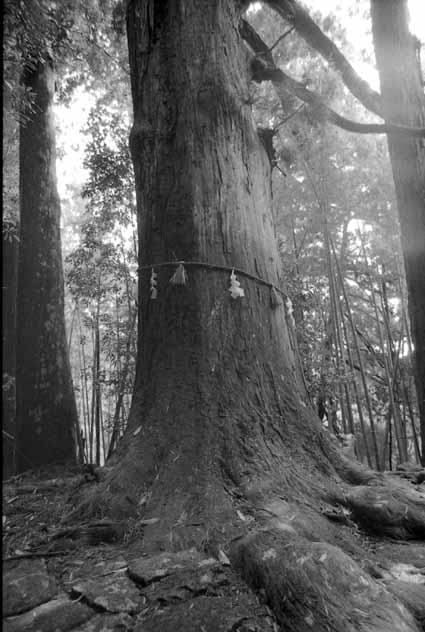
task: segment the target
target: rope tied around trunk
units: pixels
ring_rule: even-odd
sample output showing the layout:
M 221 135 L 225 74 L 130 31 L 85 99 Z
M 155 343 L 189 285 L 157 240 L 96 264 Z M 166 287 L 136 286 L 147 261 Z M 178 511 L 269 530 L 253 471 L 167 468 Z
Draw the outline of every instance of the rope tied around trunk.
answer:
M 174 285 L 185 285 L 188 279 L 187 273 L 184 267 L 195 267 L 213 270 L 224 271 L 230 273 L 230 286 L 229 290 L 233 299 L 244 297 L 244 291 L 241 287 L 236 275 L 242 276 L 262 285 L 269 287 L 270 291 L 271 307 L 275 308 L 281 305 L 285 302 L 290 319 L 293 320 L 292 315 L 292 304 L 286 292 L 281 288 L 275 284 L 268 281 L 261 277 L 234 266 L 230 266 L 199 261 L 187 261 L 181 260 L 177 261 L 169 261 L 139 266 L 137 271 L 151 270 L 150 285 L 150 297 L 152 301 L 158 297 L 157 278 L 156 268 L 175 267 L 176 271 L 170 279 L 170 283 Z

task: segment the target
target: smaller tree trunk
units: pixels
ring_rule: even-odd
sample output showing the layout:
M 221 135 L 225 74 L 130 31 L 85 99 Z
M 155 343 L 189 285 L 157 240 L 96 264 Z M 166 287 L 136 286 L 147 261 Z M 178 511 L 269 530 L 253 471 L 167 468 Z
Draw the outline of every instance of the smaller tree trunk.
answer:
M 350 345 L 346 323 L 344 319 L 343 305 L 342 301 L 338 301 L 339 312 L 347 354 L 347 361 L 350 371 L 353 376 L 352 381 L 354 395 L 356 402 L 361 431 L 365 449 L 365 453 L 369 467 L 372 467 L 372 461 L 367 437 L 366 428 L 362 407 L 356 380 L 354 376 L 354 364 L 352 351 Z M 343 295 L 348 305 L 348 297 L 347 297 L 344 285 L 344 280 L 341 269 L 341 265 L 336 254 L 333 244 L 331 241 L 332 252 L 334 257 L 337 274 L 337 285 L 339 293 Z M 354 421 L 352 433 L 355 434 Z
M 371 402 L 369 396 L 368 387 L 361 353 L 357 335 L 357 331 L 353 319 L 351 307 L 343 281 L 341 272 L 337 264 L 337 269 L 339 276 L 342 291 L 347 312 L 348 321 L 350 325 L 351 332 L 362 382 L 363 389 L 366 407 L 368 414 L 372 444 L 373 453 L 377 469 L 380 469 L 380 461 L 378 451 L 375 425 L 373 417 Z M 364 426 L 362 430 L 365 441 L 365 445 L 367 445 L 366 432 L 366 427 Z
M 134 332 L 137 316 L 137 309 L 133 307 L 133 313 L 128 328 L 126 344 L 126 354 L 124 364 L 120 376 L 118 390 L 118 395 L 115 407 L 112 426 L 112 433 L 108 450 L 107 459 L 109 459 L 114 450 L 118 440 L 120 432 L 120 419 L 125 393 L 125 387 L 127 380 L 130 365 L 131 353 L 131 342 L 134 336 Z
M 60 231 L 60 203 L 57 191 L 55 165 L 55 137 L 52 107 L 54 88 L 54 74 L 49 64 L 39 64 L 26 67 L 23 77 L 24 86 L 35 94 L 32 110 L 20 130 L 20 197 L 21 215 L 17 302 L 17 360 L 16 373 L 18 470 L 75 460 L 74 430 L 77 426 L 77 413 L 73 390 L 65 331 L 64 308 L 64 288 Z
M 82 331 L 80 314 L 78 310 L 78 323 L 79 339 L 78 352 L 80 371 L 82 415 L 84 432 L 84 436 L 82 438 L 83 451 L 85 460 L 91 462 L 89 453 L 90 439 L 90 411 L 88 390 L 87 377 L 87 366 L 84 348 L 84 339 Z M 87 444 L 87 440 L 89 440 L 89 444 Z
M 96 451 L 95 459 L 96 465 L 100 465 L 100 444 L 101 440 L 100 417 L 101 400 L 100 383 L 100 343 L 99 320 L 99 312 L 97 315 L 95 326 L 95 337 L 94 360 L 94 368 L 93 372 L 94 384 L 93 382 L 95 406 L 94 408 L 95 420 L 95 429 Z

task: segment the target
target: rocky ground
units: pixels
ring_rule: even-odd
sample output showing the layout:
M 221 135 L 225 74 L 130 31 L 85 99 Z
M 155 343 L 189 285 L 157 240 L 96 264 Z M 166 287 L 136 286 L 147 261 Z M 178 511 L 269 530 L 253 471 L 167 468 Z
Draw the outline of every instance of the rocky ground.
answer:
M 54 478 L 27 476 L 9 480 L 3 486 L 3 624 L 5 632 L 64 632 L 68 630 L 87 632 L 131 631 L 136 632 L 221 632 L 273 632 L 279 629 L 272 613 L 231 569 L 227 556 L 222 551 L 215 559 L 192 549 L 176 553 L 162 553 L 148 557 L 140 547 L 140 530 L 144 525 L 126 525 L 126 531 L 119 525 L 104 521 L 88 524 L 82 523 L 64 528 L 61 524 L 69 497 L 85 484 L 91 475 L 61 472 Z
M 5 632 L 63 632 L 70 630 L 85 632 L 133 631 L 138 632 L 272 632 L 290 628 L 280 627 L 275 617 L 281 606 L 262 590 L 250 590 L 229 561 L 230 552 L 218 550 L 215 557 L 194 549 L 178 552 L 167 551 L 149 556 L 142 549 L 144 520 L 123 525 L 107 521 L 69 523 L 64 517 L 71 501 L 84 487 L 96 482 L 96 470 L 74 470 L 26 474 L 3 483 L 3 624 Z M 323 521 L 329 521 L 329 529 L 337 520 L 346 519 L 345 530 L 352 530 L 353 541 L 361 541 L 362 550 L 368 550 L 368 565 L 359 571 L 383 585 L 414 613 L 417 624 L 425 629 L 425 547 L 423 541 L 375 537 L 362 533 L 346 514 L 330 515 L 323 511 Z M 252 551 L 257 551 L 256 568 L 264 567 L 263 585 L 267 587 L 267 570 L 273 563 L 274 542 L 268 542 L 264 551 L 250 542 L 250 556 L 244 556 L 244 576 L 252 563 Z M 336 555 L 331 545 L 317 544 L 319 560 Z M 280 544 L 279 559 L 291 553 L 290 545 Z M 313 629 L 306 617 L 305 629 Z M 335 558 L 335 563 L 340 566 L 344 561 Z

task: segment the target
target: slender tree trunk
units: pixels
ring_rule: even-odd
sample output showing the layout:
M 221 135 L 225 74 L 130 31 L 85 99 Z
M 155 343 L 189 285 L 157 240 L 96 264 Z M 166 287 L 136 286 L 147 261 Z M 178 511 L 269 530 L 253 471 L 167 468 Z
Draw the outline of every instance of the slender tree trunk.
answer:
M 82 450 L 81 450 L 83 461 L 87 460 L 86 448 L 86 444 L 88 435 L 88 412 L 86 406 L 86 383 L 83 366 L 81 354 L 80 342 L 79 341 L 78 346 L 79 373 L 80 379 L 80 394 L 81 426 L 80 432 L 81 446 Z
M 78 463 L 80 464 L 84 463 L 84 448 L 82 436 L 82 430 L 80 424 L 81 421 L 84 426 L 84 412 L 82 411 L 81 419 L 78 414 L 78 405 L 77 407 L 77 412 L 75 430 L 75 441 L 77 448 L 77 455 L 76 455 Z M 78 306 L 75 304 L 72 314 L 69 332 L 68 337 L 67 347 L 68 351 L 68 357 L 71 358 L 71 352 L 74 329 L 74 325 Z M 76 403 L 77 406 L 77 400 Z
M 408 292 L 408 305 L 412 336 L 415 349 L 415 364 L 416 386 L 421 424 L 422 459 L 425 466 L 425 259 L 425 152 L 422 140 L 405 137 L 397 138 L 393 135 L 387 135 L 398 207 L 401 232 L 401 239 Z M 399 123 L 420 127 L 425 126 L 425 101 L 415 40 L 408 29 L 408 19 L 407 0 L 371 0 L 371 10 L 375 52 L 380 77 L 385 119 L 387 123 Z
M 79 309 L 78 310 L 79 345 L 79 353 L 81 372 L 81 392 L 83 416 L 83 426 L 85 435 L 84 437 L 83 444 L 85 456 L 88 462 L 92 463 L 91 454 L 91 425 L 90 416 L 89 393 L 87 375 L 88 370 L 87 365 L 84 346 L 84 337 L 82 331 L 81 321 Z
M 354 425 L 352 417 L 351 404 L 348 386 L 344 378 L 346 369 L 345 354 L 341 333 L 337 291 L 335 274 L 331 254 L 331 241 L 328 224 L 326 216 L 326 211 L 328 204 L 327 196 L 325 190 L 323 201 L 321 204 L 322 226 L 322 230 L 324 239 L 326 266 L 328 278 L 330 305 L 330 318 L 332 322 L 336 365 L 341 414 L 343 433 L 345 434 L 349 433 L 354 434 Z M 347 409 L 348 425 L 345 413 Z M 343 378 L 343 383 L 340 382 Z
M 94 457 L 96 465 L 100 465 L 100 443 L 101 439 L 100 428 L 100 411 L 101 403 L 100 380 L 100 314 L 101 292 L 101 273 L 99 269 L 97 276 L 96 288 L 97 286 L 96 310 L 93 316 L 92 329 L 92 347 L 93 351 L 92 374 L 92 406 L 90 432 L 91 456 L 93 456 L 93 441 L 95 453 Z
M 329 395 L 329 379 L 332 369 L 332 341 L 334 337 L 334 331 L 332 325 L 332 316 L 327 314 L 324 330 L 325 331 L 322 346 L 322 352 L 320 371 L 319 391 L 317 398 L 317 413 L 322 422 L 325 416 L 327 417 L 328 427 L 335 436 L 340 434 L 336 416 L 331 409 L 331 399 L 334 400 Z M 330 312 L 331 307 L 328 308 Z
M 374 273 L 370 267 L 365 247 L 365 238 L 359 230 L 358 235 L 369 282 L 369 289 L 371 301 L 374 310 L 376 327 L 381 353 L 381 359 L 384 370 L 384 378 L 386 383 L 388 394 L 390 410 L 388 419 L 388 423 L 391 424 L 391 415 L 393 416 L 395 433 L 398 452 L 399 462 L 405 462 L 407 459 L 407 454 L 402 439 L 401 424 L 398 407 L 396 405 L 394 398 L 394 382 L 392 378 L 393 374 L 392 353 L 390 346 L 386 347 L 384 340 L 383 328 L 381 322 L 381 317 L 377 303 L 375 287 L 378 283 Z M 383 318 L 385 322 L 385 314 Z
M 91 331 L 92 349 L 91 381 L 91 395 L 90 418 L 89 443 L 90 447 L 90 463 L 94 463 L 94 459 L 93 454 L 95 439 L 95 419 L 96 397 L 96 354 L 95 331 L 95 325 L 93 320 Z
M 126 353 L 123 367 L 119 375 L 118 389 L 112 425 L 112 433 L 108 450 L 107 459 L 111 456 L 116 446 L 120 433 L 120 422 L 121 414 L 125 393 L 125 388 L 127 381 L 130 366 L 131 354 L 131 342 L 134 336 L 134 332 L 137 318 L 137 309 L 133 307 L 133 312 L 129 321 L 127 334 L 126 347 Z
M 104 464 L 105 460 L 106 452 L 105 431 L 104 424 L 104 418 L 101 397 L 101 392 L 100 395 L 100 431 L 101 439 L 102 453 L 101 458 L 99 454 L 99 464 Z
M 334 250 L 333 250 L 340 284 L 340 288 L 342 291 L 348 319 L 350 326 L 353 342 L 355 350 L 364 393 L 365 402 L 368 413 L 372 446 L 375 462 L 378 470 L 380 467 L 380 459 L 379 461 L 377 438 L 375 424 L 373 416 L 371 403 L 368 391 L 368 386 L 360 348 L 358 340 L 357 330 L 354 323 L 351 307 L 348 295 L 345 288 L 341 271 Z M 365 438 L 365 446 L 366 444 L 366 428 L 361 427 Z
M 35 93 L 33 109 L 20 131 L 20 175 L 21 219 L 17 307 L 17 349 L 16 386 L 17 402 L 18 470 L 60 462 L 69 462 L 75 459 L 74 439 L 73 434 L 77 418 L 65 332 L 64 311 L 64 292 L 60 232 L 60 205 L 56 183 L 55 160 L 55 140 L 52 104 L 54 89 L 54 74 L 48 63 L 27 67 L 23 77 L 24 86 Z
M 68 337 L 68 355 L 70 356 L 71 352 L 72 342 L 74 329 L 74 325 L 76 314 L 78 308 L 76 304 L 72 312 L 71 320 Z
M 369 466 L 372 467 L 372 459 L 371 459 L 365 421 L 363 414 L 362 404 L 357 386 L 356 378 L 354 372 L 354 365 L 353 356 L 348 335 L 347 326 L 344 317 L 343 302 L 339 300 L 339 310 L 343 333 L 343 337 L 347 351 L 348 363 L 352 377 L 353 390 L 356 401 L 357 409 L 366 458 Z M 338 294 L 342 294 L 348 311 L 350 307 L 344 283 L 344 279 L 341 268 L 342 257 L 337 258 L 333 243 L 331 242 L 332 253 L 334 257 L 337 274 L 336 284 L 338 289 Z M 382 461 L 375 456 L 375 462 L 377 466 Z M 350 323 L 350 314 L 348 314 L 348 319 Z
M 101 397 L 100 374 L 100 342 L 99 319 L 99 303 L 95 322 L 93 364 L 94 362 L 93 377 L 94 403 L 94 423 L 96 447 L 95 452 L 95 459 L 96 465 L 100 465 L 101 426 Z

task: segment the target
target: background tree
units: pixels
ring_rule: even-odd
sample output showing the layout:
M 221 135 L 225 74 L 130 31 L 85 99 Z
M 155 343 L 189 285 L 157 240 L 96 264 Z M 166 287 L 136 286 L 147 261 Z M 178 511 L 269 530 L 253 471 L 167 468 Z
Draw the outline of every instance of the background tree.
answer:
M 315 168 L 311 169 L 309 153 L 314 147 L 314 143 L 306 142 L 307 134 L 300 135 L 299 122 L 306 117 L 303 111 L 308 104 L 314 108 L 306 115 L 317 121 L 317 113 L 333 124 L 352 131 L 365 132 L 384 130 L 383 125 L 373 125 L 354 122 L 354 117 L 342 117 L 328 106 L 324 107 L 323 97 L 317 100 L 317 92 L 307 91 L 299 81 L 295 81 L 275 66 L 274 60 L 266 44 L 250 26 L 245 23 L 243 31 L 244 37 L 257 54 L 255 72 L 256 80 L 271 79 L 276 89 L 278 98 L 281 102 L 281 108 L 284 114 L 283 121 L 285 121 L 285 111 L 288 106 L 287 95 L 292 92 L 299 99 L 304 102 L 304 108 L 293 106 L 288 118 L 288 127 L 291 133 L 285 135 L 285 126 L 280 129 L 278 121 L 277 128 L 280 134 L 274 136 L 280 139 L 279 151 L 282 157 L 290 157 L 295 144 L 295 155 L 302 148 L 302 160 L 308 163 L 307 173 L 302 173 L 297 176 L 306 181 L 306 186 L 313 189 L 312 193 L 318 204 L 319 208 L 326 208 L 326 213 L 321 215 L 326 218 L 324 225 L 326 229 L 323 236 L 325 244 L 330 241 L 327 237 L 329 223 L 327 218 L 333 206 L 336 210 L 339 205 L 337 201 L 343 199 L 344 189 L 339 188 L 343 178 L 335 179 L 330 187 L 326 183 L 326 188 L 330 191 L 340 191 L 339 195 L 330 200 L 328 193 L 322 191 L 323 187 L 323 172 L 318 180 Z M 294 47 L 289 37 L 294 30 L 300 33 L 309 45 L 318 50 L 344 80 L 351 91 L 370 111 L 383 113 L 379 95 L 372 92 L 358 76 L 350 65 L 331 41 L 297 2 L 276 1 L 269 4 L 292 25 L 285 37 L 275 39 L 275 43 L 272 47 L 274 56 L 279 59 L 291 64 L 300 73 L 300 68 L 296 68 L 297 61 L 291 57 Z M 347 426 L 345 416 L 347 412 L 349 417 L 349 425 L 352 429 L 352 408 L 349 398 L 349 390 L 350 384 L 346 383 L 346 379 L 341 372 L 341 368 L 345 363 L 343 358 L 344 352 L 341 336 L 338 332 L 340 325 L 335 323 L 333 336 L 338 344 L 336 348 L 336 370 L 337 378 L 340 383 L 337 389 L 344 393 L 344 397 L 336 399 L 343 405 L 339 406 L 342 418 L 342 426 L 345 430 Z M 385 347 L 386 343 L 380 334 L 378 345 L 381 349 L 380 353 L 383 354 L 383 364 L 389 397 L 389 416 L 386 422 L 386 428 L 392 417 L 398 429 L 396 434 L 400 436 L 401 428 L 398 420 L 397 405 L 393 394 L 395 374 L 391 380 L 389 376 L 393 361 L 390 357 L 387 363 Z M 334 98 L 338 94 L 335 81 L 337 74 L 326 69 L 325 79 L 323 77 L 324 66 L 316 63 L 316 72 L 313 80 L 308 79 L 310 85 L 312 85 L 323 94 L 328 92 L 327 98 Z M 334 144 L 332 150 L 328 151 L 322 149 L 319 164 L 327 164 L 326 170 L 329 171 L 329 164 L 336 166 L 336 156 L 330 152 L 335 151 Z M 353 152 L 354 158 L 363 156 L 363 161 L 358 170 L 360 172 L 364 172 L 365 156 L 364 148 L 365 142 L 364 137 Z M 355 214 L 350 209 L 351 217 L 348 215 L 341 234 L 345 235 L 344 242 L 349 234 L 350 221 L 360 214 L 357 207 Z M 373 426 L 374 425 L 370 402 L 366 402 L 368 410 L 375 453 L 377 448 Z M 331 260 L 326 264 L 331 290 L 333 285 L 332 279 Z M 327 17 L 323 22 L 323 28 L 328 31 L 333 20 Z M 399 440 L 399 453 L 398 458 L 405 459 L 406 455 Z M 364 371 L 360 371 L 366 397 L 367 389 Z M 412 425 L 413 443 L 416 454 L 418 454 L 416 443 L 414 425 Z M 348 170 L 352 168 L 347 162 L 345 157 L 339 164 Z M 364 193 L 369 190 L 370 185 L 359 185 Z M 325 132 L 326 145 L 330 147 L 329 140 L 329 132 Z M 385 188 L 381 182 L 379 191 L 381 199 Z M 305 76 L 309 77 L 308 72 L 311 60 L 304 69 Z M 344 96 L 345 108 L 348 103 L 352 112 L 353 110 L 351 103 Z M 404 133 L 407 129 L 397 128 L 392 128 L 398 133 Z M 378 334 L 382 331 L 382 325 L 376 320 Z M 420 128 L 415 131 L 423 136 L 424 128 Z M 345 193 L 352 184 L 350 180 L 350 184 L 345 183 Z M 384 218 L 389 211 L 383 207 Z M 371 216 L 380 217 L 374 210 Z M 409 333 L 406 329 L 404 336 L 409 338 Z M 289 100 L 289 112 L 291 109 L 291 101 L 292 96 Z M 375 311 L 377 316 L 379 311 L 375 304 Z M 335 320 L 333 316 L 329 323 L 333 324 Z M 316 144 L 321 142 L 319 136 L 316 140 Z M 387 186 L 391 187 L 391 182 L 387 180 Z M 353 194 L 358 197 L 353 186 Z M 330 299 L 334 293 L 334 289 L 330 294 Z M 282 170 L 278 165 L 278 169 L 282 174 Z M 357 389 L 354 381 L 352 386 Z M 385 436 L 388 440 L 388 435 L 386 431 Z M 383 226 L 387 225 L 384 219 Z M 353 328 L 352 321 L 349 326 Z M 337 35 L 341 40 L 341 34 Z M 397 361 L 395 365 L 397 373 Z M 355 396 L 358 401 L 357 392 Z M 386 229 L 381 227 L 381 231 Z M 275 160 L 275 164 L 279 163 Z
M 81 385 L 76 394 L 88 444 L 88 454 L 92 453 L 90 438 L 97 438 L 89 429 L 92 425 L 91 407 L 82 404 L 89 398 L 85 391 L 93 387 L 93 364 L 91 359 L 96 355 L 91 341 L 98 338 L 100 366 L 95 372 L 99 377 L 97 384 L 101 391 L 100 413 L 103 421 L 104 451 L 102 459 L 113 450 L 126 424 L 134 376 L 137 313 L 135 292 L 136 286 L 137 242 L 133 174 L 128 144 L 130 122 L 124 95 L 129 92 L 128 77 L 117 63 L 115 72 L 109 73 L 108 84 L 95 89 L 95 102 L 90 112 L 84 133 L 87 140 L 84 163 L 87 179 L 80 191 L 75 191 L 67 210 L 70 218 L 78 214 L 77 224 L 71 227 L 76 246 L 67 249 L 66 266 L 67 285 L 69 290 L 69 321 L 74 323 L 74 333 L 70 342 L 75 382 Z M 111 36 L 111 47 L 120 59 L 122 44 Z M 99 336 L 92 335 L 97 328 Z
M 387 127 L 373 124 L 359 125 L 337 114 L 303 86 L 274 66 L 273 59 L 262 41 L 248 29 L 244 35 L 256 52 L 264 57 L 256 59 L 256 79 L 271 79 L 283 94 L 289 91 L 314 108 L 321 117 L 345 129 L 362 133 L 383 130 L 390 132 L 393 145 L 392 163 L 397 197 L 399 203 L 404 200 L 407 211 L 401 212 L 400 221 L 403 225 L 403 238 L 402 242 L 409 292 L 414 298 L 410 301 L 411 309 L 412 335 L 419 353 L 415 354 L 416 375 L 420 377 L 424 367 L 417 365 L 422 355 L 423 343 L 420 332 L 418 341 L 412 312 L 421 311 L 421 298 L 416 298 L 416 292 L 422 297 L 423 278 L 417 278 L 418 272 L 423 266 L 414 265 L 414 271 L 410 271 L 410 254 L 413 250 L 419 257 L 423 255 L 422 243 L 423 231 L 423 149 L 420 141 L 415 144 L 414 137 L 423 139 L 423 95 L 418 41 L 408 33 L 406 3 L 397 4 L 398 15 L 395 6 L 377 2 L 375 6 L 376 12 L 386 10 L 374 26 L 376 43 L 380 31 L 380 44 L 376 46 L 382 81 L 382 73 L 386 74 L 386 83 L 396 101 L 391 103 L 396 110 L 405 102 L 408 94 L 412 97 L 409 103 L 410 118 L 408 117 L 411 128 L 416 127 L 416 133 L 409 132 L 393 120 L 400 120 L 400 111 L 393 111 L 387 122 Z M 268 4 L 288 22 L 306 41 L 309 45 L 319 52 L 338 73 L 350 91 L 367 109 L 381 117 L 386 117 L 389 101 L 384 90 L 383 97 L 369 88 L 331 40 L 321 30 L 296 0 L 269 0 Z M 391 75 L 394 65 L 388 64 L 385 55 L 390 50 L 394 57 L 403 68 L 398 75 L 398 80 L 393 87 Z M 422 417 L 423 399 L 423 381 L 417 379 L 418 405 Z M 384 22 L 395 30 L 383 45 Z M 409 152 L 401 160 L 396 147 L 410 147 Z M 399 146 L 394 137 L 403 139 Z M 379 61 L 379 47 L 384 53 Z M 400 170 L 400 163 L 405 169 Z M 393 13 L 389 19 L 390 9 Z
M 425 249 L 425 153 L 423 141 L 408 138 L 396 139 L 391 134 L 387 137 L 392 166 L 399 213 L 404 261 L 407 282 L 410 320 L 415 350 L 415 371 L 421 426 L 422 443 L 425 443 Z M 407 2 L 371 0 L 371 12 L 376 58 L 380 76 L 381 90 L 383 101 L 383 113 L 386 121 L 397 122 L 419 127 L 425 125 L 425 101 L 422 72 L 420 64 L 420 42 L 409 32 Z M 425 452 L 422 462 L 425 466 Z
M 16 304 L 19 228 L 19 124 L 21 109 L 19 105 L 20 101 L 27 102 L 28 98 L 19 82 L 19 53 L 15 47 L 16 6 L 6 3 L 4 7 L 3 82 L 3 160 L 2 165 L 3 183 L 3 212 L 2 235 L 3 250 L 2 257 L 3 268 L 2 273 L 2 368 L 2 382 L 3 398 L 2 402 L 3 424 L 3 472 L 6 477 L 15 471 L 15 417 L 16 399 L 15 395 L 16 383 L 15 376 L 16 356 Z
M 19 188 L 20 222 L 16 330 L 16 416 L 17 470 L 51 463 L 71 461 L 74 457 L 74 437 L 77 421 L 65 335 L 63 296 L 63 279 L 60 240 L 60 204 L 56 186 L 55 159 L 55 141 L 52 109 L 55 80 L 53 69 L 53 58 L 62 56 L 67 37 L 67 29 L 72 21 L 68 6 L 62 6 L 56 11 L 47 3 L 34 1 L 26 5 L 7 6 L 8 51 L 15 44 L 17 54 L 9 60 L 11 81 L 20 82 L 19 97 L 13 107 L 19 114 Z
M 45 389 L 50 377 L 45 366 L 37 366 L 37 351 L 39 347 L 51 358 L 47 364 L 54 376 L 59 365 L 63 365 L 62 378 L 65 414 L 55 411 L 63 394 L 53 394 L 51 405 L 53 409 L 52 418 L 61 419 L 70 432 L 64 432 L 64 444 L 75 430 L 77 438 L 75 404 L 70 394 L 69 362 L 65 358 L 67 350 L 63 343 L 63 310 L 62 267 L 60 242 L 48 242 L 59 238 L 59 200 L 56 189 L 54 135 L 52 111 L 55 80 L 53 67 L 66 62 L 69 71 L 61 85 L 61 98 L 65 99 L 86 73 L 80 69 L 91 63 L 94 67 L 97 57 L 93 52 L 97 47 L 96 31 L 92 19 L 98 10 L 97 3 L 84 4 L 66 3 L 56 6 L 47 1 L 32 0 L 27 4 L 5 3 L 5 91 L 8 114 L 26 131 L 21 141 L 29 144 L 21 154 L 21 167 L 30 168 L 31 160 L 39 161 L 38 152 L 46 155 L 42 165 L 21 176 L 20 206 L 32 216 L 25 219 L 26 241 L 20 245 L 24 250 L 20 260 L 19 326 L 19 337 L 21 344 L 17 350 L 19 369 L 19 432 L 14 431 L 14 405 L 15 399 L 13 370 L 15 363 L 15 328 L 12 317 L 7 319 L 8 326 L 2 330 L 8 341 L 4 354 L 7 368 L 8 410 L 8 435 L 13 442 L 16 434 L 22 435 L 32 426 L 31 417 L 48 417 L 47 400 L 55 390 L 55 382 L 49 395 L 45 394 L 41 409 L 37 389 Z M 26 443 L 34 453 L 38 450 L 29 430 L 29 437 L 17 436 L 21 453 L 20 469 L 45 459 L 57 459 L 50 451 L 55 441 L 50 428 L 46 428 L 46 434 L 52 437 L 49 444 L 38 434 L 40 450 L 46 448 L 44 457 L 39 455 L 34 461 L 21 451 Z M 40 237 L 43 222 L 34 222 L 34 210 L 31 205 L 29 189 L 36 181 L 39 194 L 34 197 L 43 206 L 46 213 L 45 223 L 51 225 L 37 243 L 45 252 L 38 253 L 28 237 L 33 227 L 40 230 L 31 234 L 31 240 Z M 13 279 L 17 277 L 11 264 L 18 257 L 8 256 L 6 271 L 8 276 L 4 285 L 8 288 L 5 311 L 8 316 L 16 312 Z M 57 314 L 47 323 L 44 333 L 30 330 L 37 323 L 44 328 L 39 318 L 48 318 L 47 309 L 43 309 L 42 298 L 50 303 L 48 310 L 50 319 L 54 310 L 54 293 L 58 289 Z M 32 323 L 28 312 L 24 315 L 21 310 L 28 309 L 32 299 L 39 301 L 31 309 L 38 317 Z M 31 334 L 38 338 L 38 345 L 25 347 Z M 10 241 L 11 230 L 8 230 L 7 253 L 13 245 L 16 251 L 17 241 Z M 63 460 L 65 453 L 69 455 L 69 446 L 64 445 L 62 453 L 59 447 L 58 460 Z M 78 60 L 79 74 L 75 72 L 75 66 L 68 63 L 71 57 Z M 48 178 L 44 185 L 33 179 L 33 175 Z M 40 260 L 32 266 L 31 257 L 40 255 Z M 28 348 L 34 348 L 34 358 L 29 359 Z M 33 281 L 32 274 L 40 281 L 38 289 Z M 34 85 L 40 89 L 40 96 L 33 93 Z M 54 330 L 57 324 L 58 341 L 54 341 Z M 39 149 L 33 146 L 31 142 L 41 142 Z M 45 126 L 37 132 L 36 127 L 40 122 Z M 49 217 L 48 205 L 51 205 L 51 223 Z M 49 297 L 43 290 L 52 290 Z M 25 400 L 21 397 L 24 390 Z
M 52 107 L 55 79 L 49 61 L 37 61 L 27 64 L 23 78 L 24 83 L 34 94 L 32 111 L 20 130 L 20 236 L 17 307 L 17 438 L 19 470 L 57 462 L 71 462 L 75 457 L 74 437 L 79 431 L 65 333 L 64 310 L 64 293 L 60 231 L 60 203 L 57 191 L 55 168 L 55 140 Z

